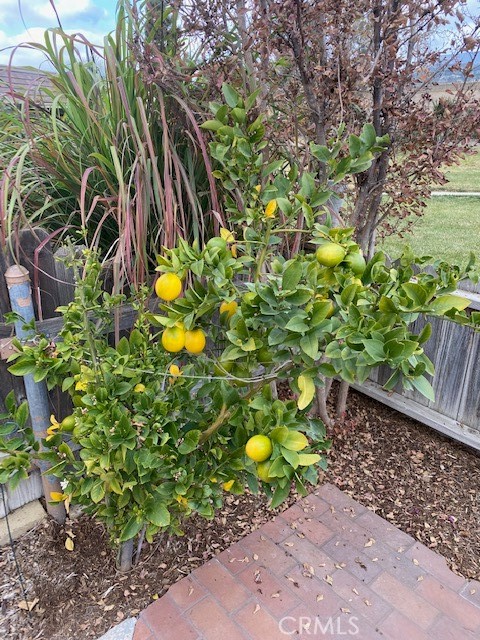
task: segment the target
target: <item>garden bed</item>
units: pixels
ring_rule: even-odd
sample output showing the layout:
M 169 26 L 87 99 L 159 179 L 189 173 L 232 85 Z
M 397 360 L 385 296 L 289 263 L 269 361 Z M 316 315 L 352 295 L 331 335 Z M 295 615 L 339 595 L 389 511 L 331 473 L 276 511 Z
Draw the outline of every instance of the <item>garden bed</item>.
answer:
M 16 544 L 17 557 L 27 586 L 27 600 L 36 603 L 30 617 L 20 607 L 23 599 L 11 551 L 8 547 L 0 551 L 1 592 L 0 637 L 10 640 L 69 640 L 97 638 L 110 627 L 129 616 L 136 615 L 156 597 L 162 595 L 171 584 L 272 517 L 264 498 L 247 495 L 242 497 L 229 496 L 224 509 L 210 522 L 197 518 L 190 520 L 183 538 L 164 540 L 144 549 L 141 563 L 131 573 L 124 575 L 115 572 L 114 556 L 110 549 L 102 526 L 83 516 L 68 525 L 74 535 L 75 551 L 69 552 L 64 548 L 65 529 L 51 522 L 40 525 Z M 341 429 L 336 428 L 329 468 L 325 478 L 393 524 L 444 556 L 452 570 L 469 578 L 480 579 L 480 533 L 478 526 L 480 511 L 477 499 L 477 488 L 480 483 L 480 458 L 477 453 L 444 437 L 422 425 L 357 393 L 352 393 L 348 412 Z

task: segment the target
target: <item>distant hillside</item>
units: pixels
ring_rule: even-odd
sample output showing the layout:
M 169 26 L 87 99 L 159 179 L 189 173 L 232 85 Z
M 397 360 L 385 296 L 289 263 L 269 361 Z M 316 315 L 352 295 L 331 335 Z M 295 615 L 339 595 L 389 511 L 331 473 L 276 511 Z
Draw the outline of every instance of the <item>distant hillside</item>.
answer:
M 455 61 L 460 63 L 462 67 L 464 67 L 473 61 L 472 76 L 472 80 L 480 80 L 480 56 L 475 57 L 472 53 L 464 52 L 456 56 Z M 435 80 L 440 83 L 452 83 L 460 81 L 463 81 L 464 77 L 462 73 L 457 71 L 453 71 L 447 68 L 441 70 Z M 449 57 L 444 56 L 443 60 L 440 60 L 437 68 L 441 68 L 445 63 L 449 62 Z

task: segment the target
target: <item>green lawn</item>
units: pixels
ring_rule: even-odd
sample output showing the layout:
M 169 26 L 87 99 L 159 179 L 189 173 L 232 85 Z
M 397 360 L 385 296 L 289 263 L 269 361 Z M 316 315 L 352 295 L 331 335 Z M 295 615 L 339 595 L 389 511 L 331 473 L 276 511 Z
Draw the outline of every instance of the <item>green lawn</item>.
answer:
M 433 190 L 440 191 L 471 191 L 480 192 L 480 152 L 472 156 L 467 156 L 459 165 L 455 165 L 449 168 L 446 174 L 449 182 L 443 185 L 435 185 Z
M 412 232 L 408 234 L 402 239 L 395 236 L 388 237 L 383 243 L 379 243 L 378 248 L 384 249 L 393 259 L 399 256 L 405 244 L 410 244 L 417 255 L 430 255 L 436 258 L 441 258 L 450 263 L 464 263 L 469 251 L 473 251 L 480 263 L 480 197 L 444 196 L 432 197 L 428 204 L 425 215 L 416 222 L 412 228 Z

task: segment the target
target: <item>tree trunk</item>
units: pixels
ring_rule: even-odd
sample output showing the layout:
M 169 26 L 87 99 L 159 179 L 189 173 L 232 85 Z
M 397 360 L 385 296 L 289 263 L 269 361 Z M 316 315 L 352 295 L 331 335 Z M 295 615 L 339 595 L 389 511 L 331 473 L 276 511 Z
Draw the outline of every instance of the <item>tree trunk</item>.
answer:
M 349 389 L 349 383 L 343 380 L 342 380 L 340 384 L 338 394 L 336 406 L 336 418 L 343 418 L 345 414 L 348 395 Z
M 327 404 L 327 399 L 328 395 L 326 387 L 317 387 L 316 392 L 316 411 L 318 415 L 325 425 L 326 427 L 330 428 L 332 425 L 332 421 L 328 413 Z
M 120 544 L 117 554 L 116 566 L 118 571 L 122 572 L 126 572 L 132 570 L 134 542 L 132 539 Z

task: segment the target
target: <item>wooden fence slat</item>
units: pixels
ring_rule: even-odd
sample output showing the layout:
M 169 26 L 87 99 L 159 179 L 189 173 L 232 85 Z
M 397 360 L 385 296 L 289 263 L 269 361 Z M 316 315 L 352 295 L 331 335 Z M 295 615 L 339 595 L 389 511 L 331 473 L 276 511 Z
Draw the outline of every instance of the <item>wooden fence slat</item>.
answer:
M 475 427 L 480 435 L 480 333 L 475 333 L 472 337 L 468 349 L 464 354 L 466 362 L 466 376 L 457 392 L 460 396 L 459 408 L 457 416 L 458 422 Z
M 5 314 L 11 310 L 10 308 L 8 292 L 4 274 L 8 267 L 10 266 L 4 253 L 0 247 L 0 322 L 4 322 L 5 318 Z
M 470 329 L 454 323 L 444 321 L 439 323 L 439 339 L 436 346 L 435 360 L 436 372 L 433 383 L 435 394 L 435 402 L 429 402 L 429 406 L 443 415 L 456 419 L 458 415 L 462 392 L 469 367 L 468 356 L 475 333 Z
M 30 472 L 28 479 L 22 480 L 14 491 L 6 487 L 6 492 L 7 514 L 5 512 L 3 501 L 0 499 L 0 519 L 9 513 L 9 512 L 43 496 L 43 490 L 40 471 L 35 469 Z
M 40 228 L 22 230 L 19 234 L 18 242 L 15 247 L 18 259 L 21 265 L 28 269 L 31 283 L 36 318 L 51 318 L 55 316 L 58 305 L 58 298 L 55 262 L 48 233 Z M 38 272 L 35 274 L 35 252 L 42 243 L 46 243 L 38 253 Z M 39 292 L 35 291 L 34 283 L 38 280 Z

